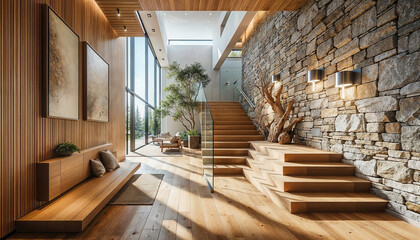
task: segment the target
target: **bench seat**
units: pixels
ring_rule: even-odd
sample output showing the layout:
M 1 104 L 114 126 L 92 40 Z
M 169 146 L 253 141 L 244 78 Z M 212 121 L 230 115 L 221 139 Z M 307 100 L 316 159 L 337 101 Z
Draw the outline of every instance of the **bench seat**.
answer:
M 76 186 L 56 199 L 24 216 L 16 221 L 16 232 L 82 232 L 86 227 L 94 218 L 106 205 L 140 167 L 140 163 L 127 162 L 119 162 L 120 167 L 112 172 L 106 174 L 101 178 L 96 178 L 92 177 L 87 179 Z

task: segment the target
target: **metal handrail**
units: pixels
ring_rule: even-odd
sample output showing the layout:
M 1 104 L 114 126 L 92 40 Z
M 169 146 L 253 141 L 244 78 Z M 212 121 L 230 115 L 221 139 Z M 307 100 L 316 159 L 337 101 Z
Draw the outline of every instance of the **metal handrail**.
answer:
M 254 104 L 246 94 L 237 84 L 238 81 L 235 81 L 234 84 L 244 98 L 253 109 L 255 106 Z

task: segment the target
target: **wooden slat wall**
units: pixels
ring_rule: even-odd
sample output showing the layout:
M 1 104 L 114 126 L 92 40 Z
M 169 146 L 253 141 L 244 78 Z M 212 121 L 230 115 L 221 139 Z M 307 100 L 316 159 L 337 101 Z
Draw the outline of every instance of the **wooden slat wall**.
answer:
M 2 0 L 0 14 L 1 41 L 0 58 L 1 71 L 0 98 L 0 122 L 1 126 L 0 163 L 0 237 L 4 236 L 14 230 L 14 220 L 31 211 L 42 203 L 36 201 L 35 172 L 35 163 L 51 158 L 53 149 L 59 142 L 70 141 L 84 149 L 90 147 L 110 142 L 114 145 L 120 159 L 124 158 L 125 133 L 124 100 L 125 72 L 125 38 L 119 38 L 94 0 Z M 105 59 L 110 65 L 111 102 L 110 109 L 110 123 L 87 122 L 82 120 L 76 121 L 43 118 L 41 111 L 42 104 L 41 99 L 42 68 L 41 55 L 41 12 L 42 4 L 49 4 L 77 33 L 82 41 L 88 41 Z M 82 83 L 82 76 L 80 71 L 80 86 Z M 80 104 L 80 114 L 82 114 L 82 104 Z

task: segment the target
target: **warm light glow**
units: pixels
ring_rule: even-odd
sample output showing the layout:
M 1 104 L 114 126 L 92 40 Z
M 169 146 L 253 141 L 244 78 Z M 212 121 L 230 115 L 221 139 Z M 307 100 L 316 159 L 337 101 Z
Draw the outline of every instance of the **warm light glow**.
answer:
M 126 33 L 127 29 L 126 26 L 124 26 L 124 30 Z
M 120 17 L 120 11 L 117 7 L 117 16 Z
M 315 81 L 312 81 L 312 89 L 314 93 L 315 91 Z

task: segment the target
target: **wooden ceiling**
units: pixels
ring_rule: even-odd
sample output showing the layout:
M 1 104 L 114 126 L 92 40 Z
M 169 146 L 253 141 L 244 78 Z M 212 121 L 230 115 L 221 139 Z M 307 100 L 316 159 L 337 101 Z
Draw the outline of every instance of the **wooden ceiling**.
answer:
M 142 10 L 147 11 L 294 11 L 299 9 L 307 0 L 137 0 L 139 3 Z
M 133 36 L 144 36 L 144 33 L 137 18 L 135 11 L 295 11 L 305 4 L 306 0 L 95 0 L 106 16 L 118 35 L 122 37 Z M 120 9 L 120 16 L 117 16 L 117 9 Z M 123 29 L 125 25 L 126 30 Z
M 144 33 L 138 20 L 135 11 L 140 11 L 141 9 L 139 4 L 137 0 L 96 0 L 97 3 L 118 35 L 118 36 L 123 37 L 127 37 L 144 36 Z M 120 16 L 117 15 L 117 10 L 119 8 Z M 124 25 L 127 28 L 124 31 Z

